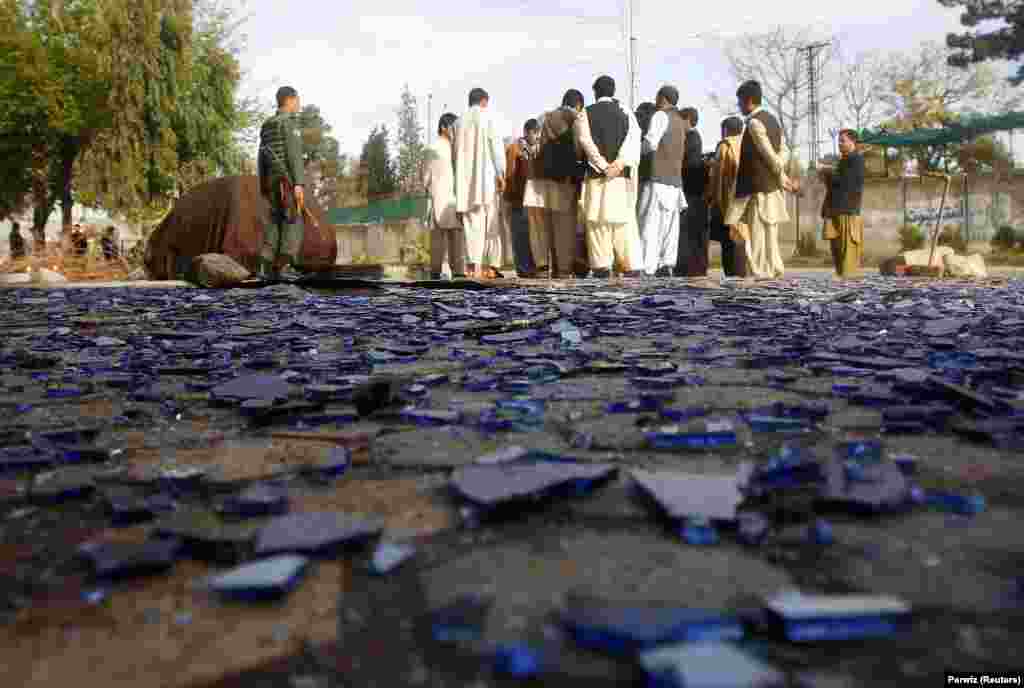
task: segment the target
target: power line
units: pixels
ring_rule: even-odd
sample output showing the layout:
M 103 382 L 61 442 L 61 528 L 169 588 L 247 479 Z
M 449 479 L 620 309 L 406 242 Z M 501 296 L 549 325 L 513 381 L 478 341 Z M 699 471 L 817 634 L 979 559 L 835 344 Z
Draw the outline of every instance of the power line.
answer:
M 797 48 L 798 51 L 807 53 L 808 68 L 809 118 L 810 135 L 809 140 L 809 170 L 815 170 L 819 157 L 819 146 L 820 118 L 818 84 L 818 72 L 816 60 L 818 51 L 823 48 L 831 45 L 831 41 L 812 44 Z

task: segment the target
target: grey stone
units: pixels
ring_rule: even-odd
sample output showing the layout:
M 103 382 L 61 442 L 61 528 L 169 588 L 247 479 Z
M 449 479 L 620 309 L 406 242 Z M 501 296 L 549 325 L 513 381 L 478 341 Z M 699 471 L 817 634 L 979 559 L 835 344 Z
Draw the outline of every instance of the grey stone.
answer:
M 189 276 L 189 280 L 201 286 L 211 288 L 226 288 L 236 286 L 250 277 L 251 273 L 233 259 L 223 254 L 203 254 L 193 258 Z

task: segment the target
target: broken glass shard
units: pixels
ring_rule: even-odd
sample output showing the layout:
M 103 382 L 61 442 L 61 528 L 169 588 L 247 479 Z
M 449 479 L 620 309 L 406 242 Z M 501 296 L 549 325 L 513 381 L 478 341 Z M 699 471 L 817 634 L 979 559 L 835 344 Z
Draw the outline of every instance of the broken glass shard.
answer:
M 261 556 L 290 552 L 295 553 L 323 555 L 336 554 L 341 547 L 352 545 L 361 545 L 379 534 L 383 527 L 379 520 L 359 517 L 348 514 L 335 512 L 311 512 L 291 514 L 273 519 L 260 531 L 255 552 Z
M 957 514 L 973 516 L 983 512 L 987 506 L 984 497 L 980 495 L 961 495 L 953 493 L 937 491 L 928 491 L 926 501 L 929 506 Z
M 235 562 L 252 545 L 259 531 L 259 525 L 250 522 L 234 523 L 226 523 L 216 512 L 203 509 L 192 508 L 179 511 L 162 519 L 153 525 L 154 533 L 159 537 L 179 538 L 184 544 L 186 553 L 196 558 L 216 561 Z
M 637 470 L 630 472 L 637 488 L 649 497 L 668 518 L 677 521 L 693 518 L 704 518 L 720 522 L 733 523 L 737 517 L 736 509 L 743 499 L 735 476 L 710 476 L 671 472 L 652 472 Z
M 462 419 L 462 414 L 456 411 L 425 409 L 406 409 L 401 414 L 402 418 L 421 426 L 441 426 L 458 424 Z
M 150 540 L 140 544 L 111 542 L 97 542 L 87 543 L 79 547 L 78 554 L 88 560 L 96 576 L 100 578 L 115 579 L 137 576 L 152 575 L 168 571 L 174 564 L 183 544 L 178 540 L 169 538 Z
M 493 598 L 473 595 L 467 595 L 456 598 L 444 606 L 428 613 L 428 618 L 433 638 L 438 642 L 445 643 L 472 642 L 479 639 L 483 631 L 483 625 L 493 603 Z
M 734 426 L 729 419 L 707 419 L 688 424 L 684 426 L 676 425 L 664 426 L 655 431 L 644 433 L 649 445 L 653 449 L 666 450 L 677 450 L 706 449 L 735 446 L 737 442 L 737 436 Z
M 808 541 L 812 544 L 825 546 L 834 544 L 834 534 L 831 525 L 823 519 L 816 519 L 812 524 L 808 526 L 807 537 Z
M 347 447 L 332 447 L 324 451 L 324 456 L 315 462 L 303 466 L 301 470 L 306 474 L 319 476 L 325 478 L 335 478 L 345 473 L 351 464 L 351 449 Z
M 786 684 L 785 675 L 744 652 L 737 647 L 726 643 L 685 643 L 657 648 L 641 653 L 639 660 L 652 688 L 781 688 Z
M 288 509 L 289 501 L 287 489 L 279 486 L 264 484 L 258 484 L 248 488 L 239 494 L 228 498 L 223 505 L 222 512 L 241 517 L 249 517 L 284 514 Z
M 493 660 L 494 672 L 498 674 L 522 680 L 538 677 L 542 672 L 544 662 L 541 651 L 537 648 L 522 644 L 500 644 L 495 648 Z
M 415 555 L 416 549 L 413 545 L 393 542 L 380 542 L 374 550 L 371 562 L 371 571 L 378 575 L 384 575 L 394 570 Z
M 907 628 L 911 619 L 911 606 L 901 598 L 886 596 L 846 596 L 808 595 L 798 592 L 784 592 L 765 600 L 765 607 L 769 627 L 781 632 L 784 637 L 793 642 L 811 642 L 831 640 L 850 640 L 875 637 L 887 637 Z
M 717 545 L 719 541 L 719 536 L 717 531 L 708 519 L 702 518 L 687 518 L 679 529 L 680 535 L 687 544 L 698 546 Z
M 228 383 L 220 385 L 212 389 L 211 393 L 215 398 L 240 402 L 252 399 L 258 399 L 268 401 L 286 400 L 290 393 L 290 386 L 277 375 L 249 375 L 236 378 Z
M 529 453 L 529 450 L 519 446 L 510 446 L 477 458 L 475 463 L 484 465 L 505 463 L 523 458 Z
M 595 598 L 571 595 L 567 600 L 566 609 L 560 613 L 562 623 L 580 646 L 617 655 L 629 655 L 667 643 L 739 640 L 745 634 L 739 617 L 710 610 L 682 607 L 665 602 L 641 604 L 611 601 Z
M 309 564 L 309 560 L 302 556 L 284 555 L 266 559 L 243 565 L 226 573 L 209 577 L 205 582 L 206 587 L 228 599 L 244 601 L 262 601 L 282 598 L 294 589 L 299 583 Z
M 484 465 L 471 465 L 458 469 L 452 476 L 450 483 L 453 490 L 464 498 L 480 507 L 493 508 L 506 503 L 545 497 L 567 490 L 572 494 L 585 494 L 601 483 L 613 478 L 617 471 L 616 467 L 606 464 L 589 464 L 558 461 L 532 461 L 525 463 L 512 462 Z
M 905 507 L 908 499 L 910 484 L 897 465 L 893 463 L 866 464 L 855 462 L 859 470 L 852 475 L 847 469 L 847 462 L 837 460 L 829 463 L 826 469 L 828 477 L 826 486 L 823 490 L 821 497 L 825 503 L 846 508 L 858 512 L 878 512 L 899 510 Z

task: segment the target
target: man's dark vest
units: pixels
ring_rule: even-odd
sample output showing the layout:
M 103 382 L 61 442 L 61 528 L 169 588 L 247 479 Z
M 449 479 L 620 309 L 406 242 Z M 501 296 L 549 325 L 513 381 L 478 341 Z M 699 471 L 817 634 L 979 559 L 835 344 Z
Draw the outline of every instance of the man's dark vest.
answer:
M 680 188 L 682 184 L 681 170 L 685 151 L 686 136 L 689 128 L 688 120 L 684 120 L 677 109 L 673 108 L 665 111 L 669 122 L 656 150 L 651 154 L 650 175 L 650 181 L 664 184 Z
M 610 163 L 615 161 L 626 138 L 629 127 L 629 117 L 615 101 L 602 101 L 590 105 L 586 110 L 593 140 L 602 156 Z
M 756 193 L 766 193 L 781 190 L 781 184 L 771 167 L 762 157 L 755 144 L 748 125 L 741 139 L 739 168 L 737 174 L 736 197 L 748 197 Z M 765 127 L 769 141 L 776 153 L 781 152 L 782 131 L 777 119 L 771 114 L 762 110 L 750 118 L 760 121 Z

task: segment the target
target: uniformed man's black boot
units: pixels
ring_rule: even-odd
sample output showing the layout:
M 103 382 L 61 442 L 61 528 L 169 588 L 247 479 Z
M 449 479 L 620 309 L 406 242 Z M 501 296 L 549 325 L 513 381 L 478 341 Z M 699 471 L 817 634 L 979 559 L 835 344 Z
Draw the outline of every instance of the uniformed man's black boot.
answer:
M 302 273 L 295 269 L 294 265 L 292 260 L 287 260 L 281 269 L 278 274 L 278 278 L 285 281 L 296 281 L 302 277 Z
M 268 280 L 273 278 L 272 271 L 272 262 L 261 257 L 257 259 L 256 277 L 261 280 Z

